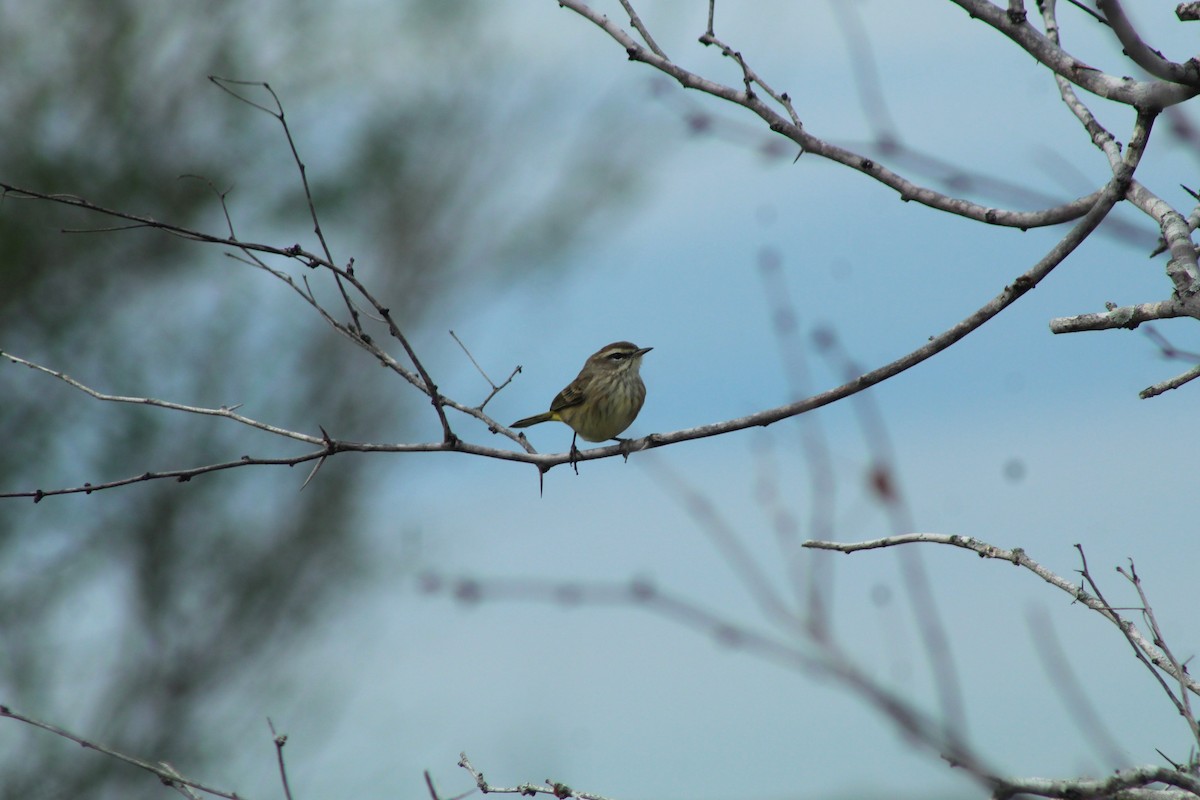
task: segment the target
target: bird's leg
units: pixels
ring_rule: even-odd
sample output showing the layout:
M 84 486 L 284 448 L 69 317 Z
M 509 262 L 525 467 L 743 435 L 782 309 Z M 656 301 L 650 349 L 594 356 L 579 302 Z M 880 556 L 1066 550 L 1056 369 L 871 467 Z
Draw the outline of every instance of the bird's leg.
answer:
M 578 465 L 579 450 L 578 450 L 576 445 L 577 433 L 573 433 L 572 443 L 570 453 L 570 462 L 577 476 L 579 474 Z
M 630 454 L 632 452 L 631 447 L 633 440 L 619 437 L 613 437 L 619 444 L 621 453 L 625 462 L 627 462 Z

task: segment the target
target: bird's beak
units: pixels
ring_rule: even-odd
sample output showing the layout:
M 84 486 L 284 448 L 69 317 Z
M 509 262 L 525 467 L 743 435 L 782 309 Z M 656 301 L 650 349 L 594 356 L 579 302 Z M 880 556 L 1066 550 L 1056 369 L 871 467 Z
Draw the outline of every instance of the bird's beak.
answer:
M 644 347 L 639 349 L 634 353 L 635 358 L 643 356 L 647 353 L 651 351 L 654 347 Z

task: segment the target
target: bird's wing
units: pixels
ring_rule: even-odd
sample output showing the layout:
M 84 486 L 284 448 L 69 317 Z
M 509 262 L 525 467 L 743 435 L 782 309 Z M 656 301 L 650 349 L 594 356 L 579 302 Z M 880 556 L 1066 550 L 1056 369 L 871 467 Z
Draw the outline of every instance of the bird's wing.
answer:
M 550 412 L 558 412 L 565 408 L 581 404 L 585 398 L 585 392 L 582 383 L 577 379 L 565 388 L 555 397 L 550 406 Z

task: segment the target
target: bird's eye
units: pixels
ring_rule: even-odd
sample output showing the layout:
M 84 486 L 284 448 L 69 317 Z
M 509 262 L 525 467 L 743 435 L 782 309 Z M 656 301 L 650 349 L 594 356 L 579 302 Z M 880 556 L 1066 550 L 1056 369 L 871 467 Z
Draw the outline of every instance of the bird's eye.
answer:
M 619 361 L 625 358 L 626 354 L 622 352 L 614 352 L 608 357 L 615 361 Z

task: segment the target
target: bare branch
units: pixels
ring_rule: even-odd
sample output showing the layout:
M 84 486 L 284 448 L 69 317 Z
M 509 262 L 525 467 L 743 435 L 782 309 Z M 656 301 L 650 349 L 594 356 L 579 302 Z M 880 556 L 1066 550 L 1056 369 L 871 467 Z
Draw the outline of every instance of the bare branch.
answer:
M 490 429 L 521 443 L 528 451 L 520 453 L 472 444 L 452 436 L 437 443 L 399 444 L 375 444 L 332 441 L 258 424 L 251 426 L 323 447 L 319 451 L 288 459 L 244 459 L 190 469 L 151 473 L 110 482 L 65 489 L 0 493 L 0 497 L 31 497 L 37 500 L 50 495 L 94 491 L 167 476 L 185 481 L 198 474 L 253 464 L 295 464 L 345 451 L 374 452 L 457 452 L 536 464 L 542 473 L 556 465 L 619 455 L 626 457 L 632 452 L 773 423 L 813 410 L 864 390 L 906 370 L 953 345 L 1032 289 L 1098 226 L 1122 194 L 1142 151 L 1132 145 L 1127 149 L 1125 166 L 1101 194 L 1101 199 L 1046 256 L 975 313 L 905 356 L 834 388 L 799 401 L 732 420 L 642 438 L 588 450 L 549 455 L 535 453 L 524 439 L 478 410 L 441 396 L 431 384 L 407 371 L 366 336 L 335 320 L 289 278 L 278 271 L 267 270 L 287 282 L 319 311 L 329 324 L 423 391 L 433 389 L 439 410 L 447 406 L 486 422 Z M 373 305 L 387 323 L 390 331 L 411 354 L 411 347 L 391 319 L 389 310 L 377 301 L 355 275 L 296 247 L 283 249 L 202 235 L 194 237 L 244 250 L 274 254 L 322 266 L 342 276 Z M 123 212 L 113 212 L 75 198 L 48 195 L 7 187 L 13 191 L 121 217 Z M 192 413 L 232 416 L 219 410 Z M 120 398 L 125 402 L 146 402 L 145 398 Z M 42 371 L 55 376 L 55 371 L 39 367 Z M 16 363 L 37 366 L 22 359 Z M 187 229 L 173 228 L 182 234 Z
M 187 785 L 179 782 L 184 777 L 168 762 L 164 761 L 160 761 L 159 766 L 177 780 L 171 787 L 190 800 L 199 800 L 200 796 Z
M 284 133 L 301 178 L 304 193 L 316 234 L 325 257 L 323 263 L 333 271 L 336 284 L 351 315 L 352 321 L 351 330 L 362 339 L 366 339 L 356 307 L 343 284 L 343 279 L 352 282 L 372 303 L 388 325 L 389 333 L 399 342 L 421 377 L 421 388 L 428 396 L 442 427 L 444 441 L 452 447 L 459 439 L 452 431 L 437 387 L 405 336 L 391 318 L 389 310 L 376 302 L 353 277 L 353 258 L 343 270 L 333 268 L 335 261 L 321 227 L 307 176 L 307 168 L 300 156 L 286 118 L 282 104 L 274 90 L 265 82 L 241 81 L 209 76 L 210 81 L 239 100 L 270 115 L 278 121 Z M 275 105 L 274 111 L 254 102 L 232 90 L 229 86 L 259 86 L 269 93 Z
M 1051 332 L 1057 334 L 1116 329 L 1135 329 L 1144 322 L 1189 316 L 1196 317 L 1200 312 L 1200 306 L 1195 302 L 1185 302 L 1177 298 L 1169 300 L 1121 307 L 1111 303 L 1108 311 L 1052 319 L 1049 324 Z
M 51 376 L 98 400 L 109 402 L 151 406 L 198 415 L 222 417 L 265 432 L 310 444 L 322 444 L 322 438 L 293 431 L 256 420 L 237 413 L 238 405 L 215 408 L 198 407 L 147 397 L 141 397 L 114 395 L 98 391 L 78 381 L 63 373 L 32 362 L 1 350 L 0 357 L 16 364 L 22 365 Z
M 1099 614 L 1122 630 L 1134 645 L 1136 650 L 1143 654 L 1155 665 L 1186 685 L 1190 691 L 1200 694 L 1200 683 L 1185 673 L 1176 674 L 1172 669 L 1170 661 L 1162 651 L 1133 625 L 1124 620 L 1101 596 L 1089 594 L 1086 590 L 1054 573 L 1027 556 L 1022 548 L 1006 550 L 973 537 L 950 534 L 924 533 L 909 533 L 853 543 L 809 540 L 803 543 L 803 547 L 847 553 L 919 543 L 929 543 L 953 546 L 972 551 L 985 558 L 1005 561 L 1023 567 L 1070 596 L 1074 600 Z
M 620 0 L 622 6 L 629 16 L 631 25 L 636 29 L 653 52 L 660 57 L 666 59 L 667 57 L 665 53 L 657 44 L 633 7 L 629 0 Z
M 1151 48 L 1143 41 L 1126 14 L 1120 0 L 1097 0 L 1097 6 L 1105 16 L 1107 22 L 1118 38 L 1125 54 L 1150 74 L 1163 80 L 1200 88 L 1200 63 L 1194 58 L 1185 64 L 1174 63 L 1164 57 L 1160 52 Z
M 1082 125 L 1089 135 L 1094 145 L 1103 152 L 1108 159 L 1110 166 L 1115 170 L 1121 162 L 1121 147 L 1111 133 L 1100 124 L 1090 109 L 1079 97 L 1070 81 L 1054 72 L 1054 78 L 1063 102 Z M 1047 39 L 1056 46 L 1060 46 L 1060 31 L 1056 15 L 1056 5 L 1052 2 L 1039 4 Z
M 547 779 L 547 785 L 542 785 L 527 783 L 512 787 L 497 787 L 486 782 L 482 773 L 471 764 L 465 752 L 460 754 L 459 766 L 470 773 L 480 791 L 485 794 L 500 793 L 518 794 L 525 796 L 547 795 L 563 800 L 567 798 L 576 798 L 580 800 L 609 800 L 605 796 L 589 792 L 575 790 L 563 783 Z
M 1165 767 L 1148 766 L 1118 771 L 1106 778 L 1092 780 L 1077 778 L 1055 780 L 1034 778 L 1024 779 L 1006 779 L 1002 788 L 996 790 L 993 796 L 1000 800 L 1023 794 L 1066 800 L 1081 798 L 1125 797 L 1125 790 L 1146 788 L 1158 783 L 1176 787 L 1187 793 L 1172 794 L 1167 796 L 1180 798 L 1200 793 L 1200 780 L 1184 772 Z M 1159 795 L 1135 795 L 1135 797 L 1156 797 Z
M 216 86 L 240 101 L 271 116 L 279 122 L 284 134 L 301 179 L 303 191 L 307 202 L 315 233 L 327 261 L 331 263 L 335 262 L 321 227 L 307 177 L 307 168 L 300 156 L 289 125 L 287 123 L 283 106 L 277 94 L 267 82 L 237 80 L 211 75 L 207 78 Z M 262 105 L 233 90 L 232 86 L 260 87 L 270 95 L 274 104 L 274 110 Z
M 272 721 L 268 718 L 267 722 L 276 748 L 278 765 L 281 779 L 282 786 L 286 800 L 292 800 L 292 794 L 290 789 L 284 757 L 283 750 L 288 738 L 286 734 L 278 734 Z
M 798 128 L 803 126 L 787 94 L 777 92 L 762 80 L 748 64 L 740 52 L 736 51 L 712 34 L 706 32 L 699 40 L 702 44 L 718 46 L 723 56 L 733 59 L 738 65 L 742 71 L 746 97 L 750 99 L 754 97 L 753 85 L 757 84 L 761 88 L 777 103 L 786 110 L 791 121 Z
M 1080 218 L 1099 201 L 1100 191 L 1052 208 L 1030 212 L 992 208 L 949 196 L 912 182 L 872 159 L 817 138 L 804 130 L 798 119 L 781 114 L 753 93 L 720 84 L 683 68 L 643 47 L 611 20 L 593 9 L 583 0 L 563 0 L 560 4 L 595 24 L 624 48 L 630 60 L 646 63 L 678 81 L 681 85 L 745 107 L 766 122 L 772 131 L 785 136 L 806 152 L 850 167 L 894 189 L 905 202 L 911 201 L 988 224 L 1026 229 L 1063 223 Z M 765 87 L 742 58 L 743 79 Z M 769 93 L 777 102 L 783 103 L 787 93 Z M 711 43 L 718 44 L 714 36 Z
M 1178 388 L 1199 377 L 1200 377 L 1200 364 L 1179 375 L 1167 380 L 1155 384 L 1142 390 L 1139 394 L 1139 398 L 1146 399 L 1160 395 L 1168 391 Z
M 517 365 L 504 382 L 498 385 L 490 378 L 454 331 L 450 329 L 449 333 L 467 356 L 471 362 L 490 386 L 492 390 L 484 400 L 475 408 L 481 412 L 486 404 L 512 381 L 517 374 L 521 373 L 522 369 L 521 365 Z
M 229 792 L 207 786 L 199 782 L 180 777 L 176 770 L 169 765 L 156 765 L 124 754 L 70 732 L 62 728 L 22 714 L 4 705 L 0 705 L 0 717 L 7 717 L 47 731 L 61 737 L 72 741 L 87 749 L 94 750 L 156 775 L 167 786 L 186 786 L 208 794 L 232 800 L 246 800 L 234 792 Z
M 1161 649 L 1171 667 L 1170 673 L 1183 676 L 1187 675 L 1186 666 L 1175 657 L 1159 627 L 1158 622 L 1132 560 L 1130 559 L 1128 573 L 1118 566 L 1117 571 L 1129 580 L 1134 586 L 1142 603 L 1143 617 L 1150 628 L 1154 641 Z M 1180 679 L 1180 693 L 1168 692 L 1178 711 L 1187 723 L 1196 743 L 1200 746 L 1200 726 L 1192 710 L 1189 689 L 1186 680 Z
M 842 385 L 802 400 L 733 420 L 665 434 L 655 434 L 633 443 L 632 450 L 664 445 L 687 439 L 701 438 L 758 425 L 767 425 L 829 404 L 875 385 L 916 365 L 951 346 L 998 314 L 1035 286 L 1072 252 L 1100 223 L 1123 193 L 1124 179 L 1115 178 L 1107 187 L 1100 202 L 1045 256 L 1027 272 L 1019 276 L 998 295 L 971 315 L 942 333 L 931 337 L 927 344 L 886 365 L 865 373 Z
M 1072 83 L 1096 95 L 1143 110 L 1156 112 L 1189 99 L 1200 92 L 1200 86 L 1189 86 L 1158 81 L 1146 82 L 1105 73 L 1075 58 L 1026 22 L 1015 23 L 1005 9 L 987 0 L 952 0 L 973 18 L 981 20 L 1012 40 L 1045 66 Z

